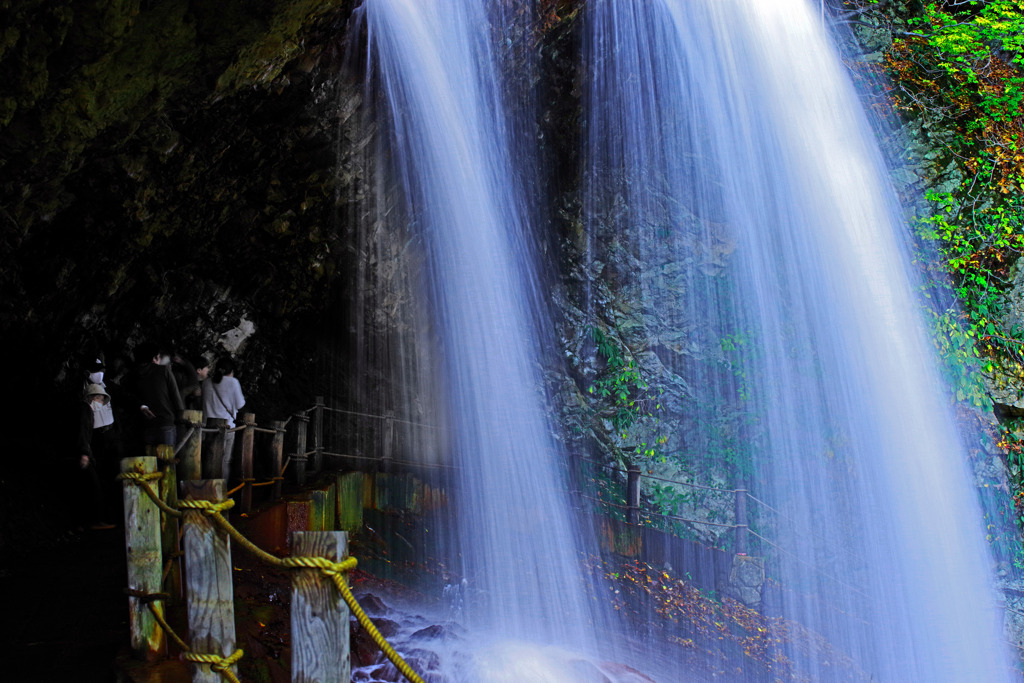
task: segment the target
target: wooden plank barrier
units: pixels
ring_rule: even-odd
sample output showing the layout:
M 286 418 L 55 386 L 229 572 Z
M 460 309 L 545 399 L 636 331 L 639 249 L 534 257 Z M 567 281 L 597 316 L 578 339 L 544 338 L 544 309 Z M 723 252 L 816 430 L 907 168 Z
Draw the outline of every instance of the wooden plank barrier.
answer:
M 293 683 L 320 683 L 349 681 L 351 677 L 349 622 L 349 610 L 332 581 L 318 569 L 295 569 L 292 580 L 291 624 L 292 678 Z M 290 540 L 294 556 L 323 557 L 338 563 L 347 556 L 347 532 L 330 532 L 293 532 Z
M 123 491 L 128 583 L 129 589 L 150 593 L 159 593 L 161 584 L 162 566 L 160 524 L 160 512 L 157 506 L 140 487 L 125 481 Z M 129 620 L 131 649 L 141 659 L 151 660 L 160 656 L 164 648 L 165 636 L 147 606 L 137 597 L 129 597 Z M 157 459 L 153 457 L 136 457 L 121 459 L 121 473 L 153 474 L 157 472 Z M 163 605 L 157 601 L 152 608 L 163 614 Z
M 241 442 L 241 460 L 240 469 L 242 481 L 251 483 L 254 479 L 254 467 L 253 458 L 256 421 L 254 413 L 244 413 L 242 417 L 243 428 Z M 253 490 L 252 486 L 248 485 L 243 487 L 240 493 L 241 512 L 248 514 L 251 510 Z
M 336 512 L 337 528 L 354 533 L 361 529 L 363 522 L 363 490 L 364 476 L 362 472 L 349 472 L 336 475 Z
M 334 478 L 329 481 L 321 481 L 317 487 L 308 491 L 311 502 L 311 519 L 310 529 L 314 531 L 332 531 L 336 529 L 336 486 Z
M 230 537 L 219 530 L 205 514 L 197 510 L 186 510 L 184 517 L 184 538 L 186 569 L 186 599 L 189 629 L 189 644 L 194 653 L 218 655 L 227 659 L 236 649 L 236 637 L 233 603 L 233 584 Z M 225 489 L 223 479 L 182 482 L 182 499 L 187 500 L 205 500 L 215 502 L 223 501 Z M 212 670 L 210 664 L 190 663 L 194 683 L 221 683 L 220 675 Z M 237 664 L 231 668 L 237 674 Z

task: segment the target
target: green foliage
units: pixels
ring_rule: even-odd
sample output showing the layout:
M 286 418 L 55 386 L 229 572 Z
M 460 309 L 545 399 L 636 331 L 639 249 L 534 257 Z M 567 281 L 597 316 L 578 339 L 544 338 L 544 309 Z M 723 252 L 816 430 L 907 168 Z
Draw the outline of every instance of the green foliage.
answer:
M 589 389 L 589 393 L 603 399 L 607 399 L 613 407 L 612 422 L 617 431 L 628 430 L 645 411 L 649 414 L 650 406 L 659 407 L 650 394 L 648 385 L 641 377 L 635 362 L 631 359 L 626 359 L 618 346 L 597 327 L 591 326 L 589 331 L 596 345 L 598 354 L 605 362 L 605 368 L 599 374 Z
M 933 338 L 941 360 L 944 378 L 952 388 L 957 401 L 964 401 L 979 407 L 991 406 L 991 401 L 986 392 L 982 378 L 978 371 L 980 354 L 975 343 L 976 331 L 966 324 L 963 316 L 954 310 L 948 310 L 940 314 L 936 312 L 933 324 Z
M 931 149 L 932 171 L 948 176 L 942 191 L 927 192 L 928 208 L 916 226 L 916 235 L 931 246 L 920 253 L 933 287 L 948 289 L 957 302 L 953 307 L 937 301 L 932 313 L 935 343 L 944 362 L 944 371 L 959 401 L 978 407 L 991 407 L 982 375 L 990 372 L 995 380 L 1023 365 L 1018 330 L 1006 328 L 1005 294 L 1011 289 L 1015 267 L 1024 249 L 1024 154 L 1019 146 L 1024 139 L 1024 0 L 997 0 L 989 2 L 957 3 L 949 9 L 938 3 L 928 3 L 897 37 L 885 56 L 885 67 L 894 85 L 891 95 L 896 108 L 915 118 Z M 1005 532 L 1024 522 L 1021 488 L 1024 484 L 1024 440 L 1019 419 L 1002 423 L 998 445 L 1006 455 L 1016 495 L 990 500 L 983 496 L 990 543 L 996 555 L 1024 570 L 1024 551 L 1016 535 Z
M 752 351 L 752 335 L 745 332 L 739 332 L 722 337 L 719 341 L 722 351 L 730 361 L 731 368 L 737 383 L 736 393 L 739 400 L 743 402 L 750 400 L 750 390 L 743 361 L 744 354 Z
M 938 64 L 954 81 L 962 83 L 965 90 L 977 89 L 977 104 L 988 119 L 1007 123 L 1019 115 L 1024 89 L 1024 76 L 1008 74 L 1001 87 L 985 87 L 985 76 L 982 65 L 992 58 L 993 49 L 1001 49 L 1003 62 L 1019 66 L 1023 65 L 1021 49 L 1024 45 L 1024 15 L 1021 3 L 1013 0 L 978 4 L 982 8 L 980 13 L 966 21 L 963 15 L 946 13 L 934 3 L 927 6 L 923 17 L 911 21 L 912 26 L 919 26 L 927 31 L 929 43 L 943 59 Z M 987 122 L 983 116 L 969 125 L 982 129 Z
M 954 164 L 963 180 L 951 191 L 926 193 L 930 208 L 916 226 L 917 235 L 932 244 L 939 258 L 928 266 L 933 272 L 932 283 L 952 290 L 960 308 L 947 310 L 940 306 L 933 313 L 933 330 L 946 375 L 958 399 L 979 407 L 991 405 L 978 370 L 992 372 L 1001 357 L 1017 358 L 1021 343 L 1001 324 L 1003 298 L 1010 285 L 1010 268 L 1024 250 L 1024 230 L 1019 193 L 1024 175 L 1024 158 L 1017 144 L 1024 138 L 1022 107 L 1024 95 L 1024 0 L 1000 0 L 993 2 L 966 3 L 949 11 L 940 3 L 927 3 L 919 17 L 912 18 L 888 51 L 884 65 L 896 85 L 891 94 L 897 108 L 921 120 L 929 135 L 940 131 L 937 164 Z M 926 252 L 922 261 L 932 260 Z
M 952 12 L 935 3 L 927 4 L 922 16 L 909 20 L 909 30 L 894 41 L 886 57 L 886 69 L 898 86 L 893 97 L 898 108 L 930 119 L 957 132 L 948 150 L 961 159 L 965 168 L 975 178 L 968 186 L 976 191 L 975 180 L 982 178 L 1001 194 L 1008 195 L 1021 190 L 1024 161 L 1019 145 L 1024 139 L 1024 119 L 1021 115 L 1024 90 L 1024 0 L 1001 0 L 987 3 L 970 3 L 969 11 Z
M 980 407 L 991 405 L 977 370 L 993 371 L 995 358 L 1007 355 L 1016 356 L 1020 342 L 1013 338 L 1012 330 L 1004 330 L 1001 320 L 1004 293 L 1008 289 L 1010 265 L 1024 252 L 1024 220 L 1020 197 L 1007 198 L 998 205 L 964 211 L 964 197 L 971 197 L 963 187 L 960 194 L 929 192 L 926 196 L 934 205 L 933 214 L 918 221 L 917 233 L 921 238 L 934 242 L 940 260 L 933 266 L 950 278 L 937 277 L 937 281 L 953 289 L 961 310 L 934 311 L 934 330 L 937 349 L 944 360 L 947 379 L 955 389 L 957 399 Z

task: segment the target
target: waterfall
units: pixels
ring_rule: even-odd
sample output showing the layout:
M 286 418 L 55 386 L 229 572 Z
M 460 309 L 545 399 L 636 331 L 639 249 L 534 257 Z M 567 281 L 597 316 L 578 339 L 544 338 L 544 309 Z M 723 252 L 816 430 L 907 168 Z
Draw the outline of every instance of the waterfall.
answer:
M 749 478 L 754 514 L 752 548 L 768 557 L 770 572 L 782 588 L 772 608 L 830 641 L 870 681 L 999 681 L 1010 676 L 989 584 L 989 555 L 980 530 L 981 514 L 953 418 L 937 377 L 901 216 L 870 128 L 814 3 L 801 0 L 594 0 L 588 4 L 585 217 L 594 242 L 615 243 L 642 265 L 631 281 L 651 319 L 645 343 L 690 390 L 692 415 L 732 414 L 730 443 L 694 418 L 688 428 L 692 443 L 709 452 L 731 451 L 737 484 Z M 839 674 L 811 656 L 809 637 L 786 652 L 798 672 L 815 681 L 839 680 Z M 597 254 L 605 264 L 622 254 Z
M 664 419 L 679 452 L 663 456 L 683 466 L 700 454 L 699 470 L 750 491 L 750 553 L 764 556 L 773 585 L 764 608 L 798 625 L 784 645 L 795 676 L 813 681 L 1006 681 L 1008 669 L 988 581 L 989 561 L 962 443 L 934 367 L 904 224 L 870 128 L 814 4 L 804 0 L 591 0 L 585 5 L 583 214 L 589 234 L 592 282 L 643 310 L 644 329 L 632 325 L 629 337 L 684 395 Z M 543 212 L 531 85 L 531 4 L 495 0 L 366 0 L 356 13 L 365 32 L 367 95 L 379 141 L 373 242 L 390 244 L 371 260 L 363 281 L 400 283 L 400 296 L 374 291 L 364 295 L 406 330 L 385 349 L 370 349 L 393 374 L 394 398 L 375 397 L 380 407 L 436 423 L 429 437 L 406 435 L 400 448 L 427 462 L 452 466 L 451 497 L 459 518 L 438 520 L 449 528 L 474 648 L 473 665 L 447 670 L 456 681 L 552 680 L 641 680 L 621 668 L 580 662 L 627 656 L 581 571 L 581 553 L 598 550 L 573 516 L 561 466 L 566 461 L 542 378 L 543 357 L 554 345 L 535 239 Z M 680 678 L 663 653 L 645 662 L 660 681 Z M 615 328 L 606 300 L 586 309 L 595 328 Z M 823 641 L 847 666 L 816 653 Z
M 475 630 L 474 640 L 515 638 L 590 650 L 594 641 L 592 601 L 585 598 L 576 531 L 566 501 L 565 486 L 557 464 L 565 458 L 554 438 L 541 380 L 538 353 L 550 331 L 542 310 L 543 295 L 528 224 L 532 210 L 523 190 L 535 180 L 521 176 L 530 166 L 514 148 L 522 134 L 505 113 L 524 103 L 506 103 L 507 94 L 524 90 L 506 81 L 511 55 L 495 53 L 491 34 L 515 30 L 522 16 L 502 15 L 504 4 L 473 0 L 366 0 L 360 11 L 366 30 L 370 97 L 376 101 L 388 173 L 397 180 L 414 248 L 422 251 L 424 267 L 415 305 L 424 308 L 430 325 L 422 343 L 430 343 L 440 389 L 427 400 L 442 402 L 448 453 L 444 460 L 455 467 L 453 499 L 458 510 L 457 547 L 470 595 L 468 620 Z

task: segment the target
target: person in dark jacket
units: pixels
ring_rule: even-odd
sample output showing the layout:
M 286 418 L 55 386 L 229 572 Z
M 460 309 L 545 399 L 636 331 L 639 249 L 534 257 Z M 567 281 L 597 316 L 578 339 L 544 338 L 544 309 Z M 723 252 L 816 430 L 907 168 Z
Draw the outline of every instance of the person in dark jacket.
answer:
M 139 367 L 136 382 L 137 397 L 141 405 L 139 409 L 143 418 L 143 441 L 147 446 L 166 445 L 175 445 L 176 437 L 176 424 L 182 417 L 184 405 L 171 369 L 171 356 L 169 351 L 157 346 L 149 361 L 144 363 Z
M 201 383 L 208 376 L 210 363 L 202 355 L 189 359 L 176 353 L 173 358 L 172 369 L 182 398 L 186 409 L 193 410 L 202 410 L 202 400 Z

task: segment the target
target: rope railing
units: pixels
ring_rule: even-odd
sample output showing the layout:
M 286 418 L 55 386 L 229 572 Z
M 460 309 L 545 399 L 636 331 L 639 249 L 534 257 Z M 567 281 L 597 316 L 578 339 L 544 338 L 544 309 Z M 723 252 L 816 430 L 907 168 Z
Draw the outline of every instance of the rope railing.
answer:
M 281 430 L 275 429 L 270 429 L 258 427 L 253 427 L 253 431 L 260 433 L 275 434 L 280 431 L 284 431 L 282 428 Z
M 692 488 L 700 488 L 704 490 L 711 490 L 723 494 L 734 494 L 738 493 L 738 489 L 734 488 L 720 488 L 716 486 L 707 486 L 702 484 L 656 476 L 652 474 L 648 474 L 640 470 L 640 477 L 643 479 L 653 479 L 657 481 L 662 481 Z M 625 470 L 621 467 L 617 467 L 586 458 L 580 457 L 578 460 L 602 467 L 613 472 L 620 472 L 624 474 L 628 474 L 630 470 Z
M 457 470 L 463 469 L 456 465 L 452 465 L 441 463 L 423 463 L 410 461 L 387 459 L 383 461 L 380 457 L 370 456 L 365 456 L 350 454 L 346 454 L 323 451 L 322 455 L 330 457 L 347 458 L 362 460 L 370 460 L 378 462 L 386 462 L 390 464 L 401 465 L 420 468 L 435 468 Z
M 688 487 L 698 489 L 731 494 L 735 494 L 739 492 L 737 489 L 726 489 L 678 481 L 652 475 L 641 472 L 640 477 Z
M 679 516 L 656 512 L 648 509 L 641 509 L 641 514 L 648 517 L 655 516 L 701 525 L 705 525 L 735 529 L 738 525 L 699 520 L 690 519 Z M 580 493 L 579 497 L 596 502 L 606 506 L 627 510 L 634 509 L 626 504 L 620 504 L 607 501 Z
M 437 429 L 437 426 L 399 418 L 393 416 L 383 415 L 378 415 L 348 410 L 323 405 L 319 407 L 328 412 L 364 417 L 383 420 L 390 420 L 396 423 L 404 424 L 431 429 Z M 310 412 L 319 406 L 314 406 L 305 412 Z
M 176 446 L 174 450 L 174 455 L 175 457 L 179 455 L 181 451 L 191 438 L 196 432 L 196 428 L 193 424 L 189 429 L 184 436 Z
M 284 474 L 288 467 L 294 456 L 288 456 L 277 475 L 261 481 L 254 478 L 243 478 L 240 483 L 228 491 L 225 495 L 230 496 L 246 487 L 257 488 L 274 484 L 285 480 Z M 272 432 L 275 430 L 268 430 Z
M 828 573 L 821 570 L 815 565 L 800 557 L 768 539 L 751 529 L 747 529 L 749 533 L 774 548 L 781 553 L 788 556 L 807 567 L 816 574 L 824 578 L 828 579 L 845 588 L 860 595 L 870 601 L 874 601 L 874 598 L 862 590 Z
M 230 668 L 243 657 L 244 653 L 242 649 L 237 649 L 228 657 L 206 653 L 197 653 L 177 634 L 167 621 L 162 612 L 153 606 L 156 602 L 166 601 L 170 596 L 165 593 L 151 593 L 126 588 L 125 593 L 138 599 L 148 610 L 160 627 L 182 652 L 180 658 L 185 661 L 210 665 L 211 670 L 230 683 L 242 683 Z
M 312 458 L 314 470 L 319 469 L 323 457 L 370 461 L 403 467 L 425 469 L 456 470 L 463 469 L 458 465 L 439 463 L 429 463 L 337 452 L 325 449 L 323 441 L 322 414 L 326 412 L 382 420 L 428 428 L 437 427 L 388 415 L 379 415 L 327 406 L 319 396 L 315 405 L 305 410 L 296 411 L 285 421 L 272 428 L 257 426 L 253 420 L 230 429 L 218 428 L 200 428 L 203 433 L 233 433 L 248 429 L 256 433 L 276 435 L 282 433 L 295 416 L 301 418 L 298 452 L 290 455 L 276 476 L 260 481 L 250 475 L 242 477 L 238 485 L 226 492 L 228 497 L 242 490 L 272 485 L 284 481 L 284 472 L 292 461 L 296 460 L 296 477 L 301 485 L 304 481 L 307 462 Z M 695 490 L 740 497 L 760 506 L 765 510 L 786 519 L 793 519 L 742 488 L 727 488 L 677 480 L 648 473 L 636 468 L 626 469 L 584 457 L 575 456 L 579 460 L 615 473 L 625 474 L 634 484 L 633 505 L 622 505 L 581 494 L 581 498 L 626 511 L 631 522 L 636 523 L 638 518 L 631 515 L 642 515 L 648 524 L 658 519 L 691 525 L 736 530 L 736 552 L 745 553 L 745 544 L 740 535 L 749 533 L 769 546 L 813 567 L 797 556 L 749 528 L 746 522 L 746 514 L 737 503 L 736 524 L 696 519 L 681 515 L 640 508 L 636 484 L 637 480 L 644 479 Z M 313 448 L 306 448 L 305 430 L 313 427 Z M 168 506 L 158 504 L 164 514 L 180 516 L 180 512 Z M 177 447 L 176 454 L 193 434 L 194 427 Z M 147 488 L 147 495 L 154 493 L 148 482 L 138 482 Z M 244 493 L 243 504 L 251 497 L 249 493 Z M 240 540 L 236 541 L 248 550 L 253 550 Z M 243 505 L 243 511 L 249 509 Z
M 208 519 L 238 545 L 262 562 L 278 569 L 317 569 L 331 581 L 352 613 L 393 665 L 412 683 L 424 683 L 424 681 L 388 642 L 358 603 L 347 584 L 344 576 L 358 565 L 355 557 L 347 557 L 339 562 L 316 556 L 295 556 L 279 558 L 258 547 L 227 520 L 222 513 L 232 508 L 236 503 L 229 498 L 219 501 L 189 499 L 178 501 L 177 509 L 169 507 L 149 483 L 163 477 L 161 473 L 124 472 L 119 477 L 125 484 L 138 486 L 163 514 L 182 519 L 187 513 L 198 513 Z M 142 592 L 130 589 L 128 593 L 147 606 L 160 626 L 183 651 L 181 658 L 189 662 L 206 664 L 229 683 L 240 683 L 230 668 L 244 655 L 241 649 L 227 657 L 193 652 L 152 606 L 153 602 L 164 599 L 166 594 Z
M 834 542 L 812 531 L 806 531 L 807 534 L 819 541 L 832 550 L 849 558 L 856 559 L 856 555 L 850 549 L 841 547 Z M 770 512 L 779 517 L 795 524 L 800 523 L 795 518 L 782 512 L 746 491 L 746 497 L 750 500 L 766 509 Z
M 727 489 L 697 484 L 670 479 L 647 474 L 640 470 L 637 474 L 638 478 L 645 478 L 691 488 L 735 495 L 742 494 L 749 500 L 757 504 L 773 514 L 795 523 L 794 519 L 744 489 Z M 689 519 L 670 514 L 660 513 L 650 510 L 643 510 L 644 514 L 673 519 L 693 524 L 708 524 L 728 527 L 736 529 L 750 527 L 746 524 L 722 525 L 722 524 Z M 856 557 L 850 550 L 837 545 L 820 535 L 810 531 L 809 535 L 845 557 Z M 628 475 L 630 471 L 615 466 L 578 456 L 579 460 L 602 467 L 608 470 Z M 628 505 L 623 507 L 627 509 L 632 509 Z M 772 543 L 773 548 L 778 546 Z
M 227 428 L 223 429 L 215 427 L 205 427 L 201 428 L 201 433 L 218 433 L 222 431 L 226 433 L 234 433 L 244 431 L 247 427 L 244 425 L 240 425 L 233 428 Z M 276 430 L 265 430 L 270 432 L 274 432 Z

